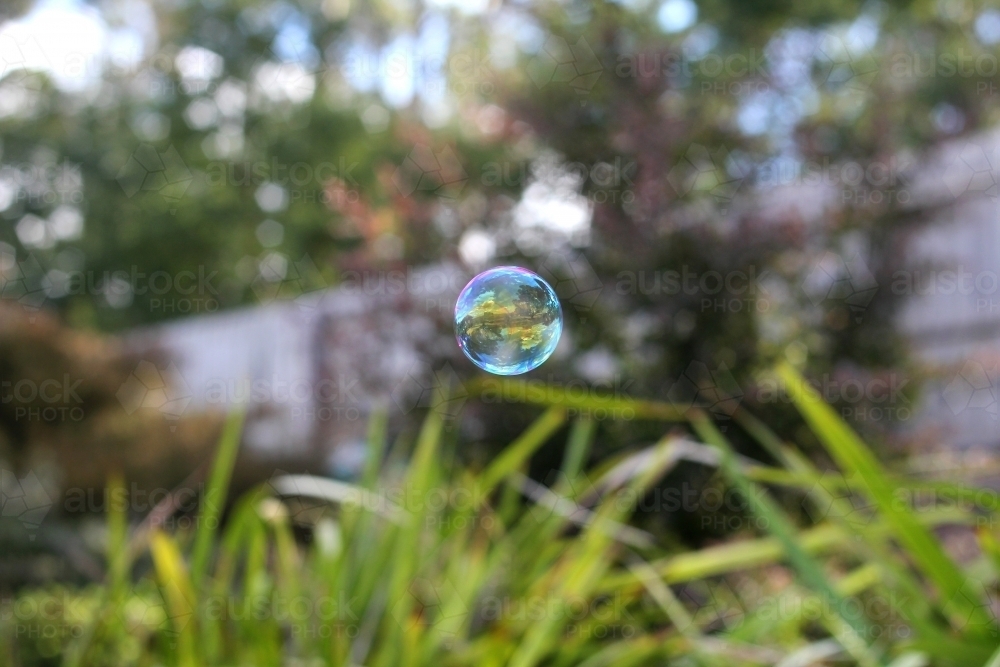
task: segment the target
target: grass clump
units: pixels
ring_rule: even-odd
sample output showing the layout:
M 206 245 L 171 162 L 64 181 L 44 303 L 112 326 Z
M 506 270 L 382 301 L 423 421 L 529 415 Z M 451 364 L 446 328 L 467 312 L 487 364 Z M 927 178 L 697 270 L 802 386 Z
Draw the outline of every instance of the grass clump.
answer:
M 5 665 L 117 665 L 309 665 L 389 667 L 474 666 L 782 665 L 843 664 L 898 667 L 999 665 L 998 626 L 993 610 L 999 561 L 992 509 L 975 506 L 980 490 L 901 477 L 885 470 L 862 440 L 813 393 L 790 366 L 777 369 L 793 400 L 840 470 L 823 472 L 745 411 L 737 411 L 734 423 L 770 453 L 776 467 L 744 459 L 703 411 L 631 401 L 626 407 L 644 417 L 673 423 L 659 442 L 584 471 L 595 426 L 585 419 L 571 424 L 562 469 L 546 486 L 524 475 L 533 454 L 566 425 L 569 403 L 546 406 L 528 429 L 480 472 L 457 467 L 442 450 L 445 416 L 434 409 L 427 415 L 404 472 L 389 477 L 378 469 L 385 450 L 385 413 L 374 414 L 369 432 L 370 464 L 356 485 L 301 475 L 278 476 L 237 501 L 221 529 L 220 518 L 238 445 L 242 416 L 233 414 L 225 427 L 195 527 L 187 532 L 130 531 L 123 508 L 111 508 L 107 521 L 106 581 L 101 586 L 22 591 L 0 614 L 0 655 Z M 676 551 L 630 522 L 637 504 L 682 458 L 717 467 L 722 481 L 743 498 L 759 532 L 696 551 Z M 933 531 L 946 523 L 978 527 L 982 556 L 973 563 L 957 564 L 944 551 Z M 951 497 L 968 501 L 949 507 L 916 507 L 899 501 L 899 492 L 946 488 Z M 795 488 L 821 519 L 809 526 L 785 512 L 772 492 Z M 122 484 L 112 478 L 109 493 Z

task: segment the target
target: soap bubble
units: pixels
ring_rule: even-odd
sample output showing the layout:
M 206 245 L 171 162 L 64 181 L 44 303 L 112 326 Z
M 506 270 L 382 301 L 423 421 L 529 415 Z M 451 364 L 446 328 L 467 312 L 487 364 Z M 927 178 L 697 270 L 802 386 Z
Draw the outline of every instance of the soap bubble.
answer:
M 507 266 L 489 269 L 473 278 L 459 295 L 455 313 L 456 338 L 459 346 L 470 360 L 484 370 L 499 375 L 517 375 L 533 370 L 547 360 L 557 346 L 562 330 L 562 310 L 554 291 L 540 276 L 524 268 Z

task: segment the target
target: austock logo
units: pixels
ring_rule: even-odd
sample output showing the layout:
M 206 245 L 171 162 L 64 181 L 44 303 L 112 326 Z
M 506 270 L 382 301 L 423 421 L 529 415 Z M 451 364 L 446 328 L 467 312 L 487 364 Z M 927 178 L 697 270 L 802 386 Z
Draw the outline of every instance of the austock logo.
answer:
M 4 31 L 0 36 L 0 79 L 17 73 L 21 79 L 28 71 L 29 55 L 32 62 L 44 62 L 48 60 L 45 56 L 44 51 L 36 38 L 23 34 L 16 34 L 12 31 Z
M 679 196 L 684 197 L 689 195 L 708 194 L 723 213 L 727 211 L 742 183 L 751 174 L 746 166 L 739 163 L 723 145 L 713 150 L 701 144 L 692 144 L 681 159 L 671 168 L 666 177 L 668 182 Z
M 824 475 L 810 488 L 802 502 L 803 507 L 808 515 L 817 523 L 828 520 L 844 522 L 856 528 L 862 528 L 869 525 L 875 516 L 875 506 L 859 489 L 866 489 L 864 481 L 857 472 L 848 477 L 842 473 Z
M 28 311 L 33 313 L 38 311 L 44 303 L 52 285 L 46 273 L 36 258 L 29 253 L 24 260 L 18 261 L 16 257 L 16 253 L 10 245 L 0 243 L 0 298 L 8 299 L 25 307 Z
M 459 415 L 469 395 L 459 376 L 450 363 L 446 362 L 439 368 L 431 371 L 419 364 L 415 364 L 391 392 L 392 399 L 405 415 L 418 408 L 426 408 L 438 413 L 446 420 L 453 420 Z
M 83 597 L 65 589 L 49 588 L 24 593 L 14 598 L 5 597 L 0 599 L 0 620 L 4 621 L 15 642 L 36 640 L 39 644 L 80 638 L 84 632 L 90 612 L 87 602 Z
M 879 286 L 874 276 L 859 254 L 854 254 L 846 260 L 840 255 L 827 251 L 812 267 L 803 284 L 804 290 L 814 306 L 819 306 L 826 302 L 841 302 L 848 307 L 857 323 L 861 322 L 865 311 L 875 296 Z
M 161 634 L 167 637 L 172 646 L 176 646 L 178 637 L 194 618 L 197 602 L 188 598 L 182 589 L 174 582 L 170 582 L 164 586 L 157 586 L 148 579 L 137 584 L 130 589 L 121 605 L 117 605 L 117 614 L 119 619 L 130 634 L 142 636 L 143 635 Z M 168 603 L 168 599 L 174 601 L 175 605 Z
M 391 605 L 390 612 L 402 629 L 409 631 L 424 624 L 447 640 L 457 638 L 461 632 L 469 613 L 469 609 L 454 584 L 446 577 L 435 582 L 422 578 L 412 580 L 404 593 Z
M 436 152 L 431 147 L 423 144 L 417 144 L 394 171 L 392 181 L 399 193 L 408 198 L 418 192 L 435 195 L 447 199 L 457 199 L 469 179 L 468 175 L 457 154 L 449 145 Z
M 996 202 L 998 195 L 998 183 L 1000 183 L 1000 149 L 996 146 L 970 141 L 963 145 L 948 165 L 944 174 L 944 181 L 950 192 L 956 198 L 962 195 L 978 193 Z
M 840 409 L 841 416 L 858 421 L 879 421 L 884 419 L 905 421 L 912 417 L 913 411 L 906 391 L 911 379 L 896 372 L 855 375 L 851 374 L 825 373 L 816 379 L 802 380 L 800 389 L 809 393 L 814 392 L 826 403 Z M 766 377 L 756 383 L 755 400 L 761 404 L 785 403 L 790 404 L 793 400 L 784 383 L 776 377 Z
M 967 410 L 985 410 L 993 420 L 997 420 L 1000 395 L 1000 365 L 994 364 L 991 368 L 987 368 L 980 362 L 970 360 L 965 362 L 962 368 L 945 388 L 944 393 L 944 400 L 951 410 L 957 416 Z
M 826 85 L 832 88 L 844 88 L 857 92 L 866 92 L 879 74 L 879 64 L 872 54 L 869 43 L 852 30 L 841 32 L 831 30 L 819 34 L 814 58 L 820 69 L 820 73 Z
M 174 421 L 178 420 L 190 402 L 193 395 L 190 388 L 174 364 L 170 363 L 167 368 L 162 371 L 151 362 L 142 359 L 115 394 L 127 414 L 131 415 L 140 409 L 154 409 L 159 411 L 169 420 Z M 171 431 L 177 427 L 171 423 Z
M 990 602 L 992 598 L 992 587 L 981 581 L 966 577 L 962 585 L 945 603 L 944 607 L 954 627 L 964 634 L 975 636 L 996 638 L 1000 637 L 1000 623 L 995 608 Z
M 681 376 L 671 386 L 667 393 L 667 398 L 677 407 L 684 410 L 696 407 L 708 410 L 716 418 L 724 420 L 731 418 L 744 396 L 744 392 L 726 365 L 722 363 L 713 371 L 704 362 L 692 361 Z
M 257 264 L 257 274 L 251 283 L 251 288 L 260 303 L 267 304 L 280 299 L 293 300 L 301 309 L 314 310 L 323 296 L 327 283 L 312 258 L 307 254 L 298 260 L 290 263 L 279 253 L 270 253 L 259 261 L 249 257 L 245 258 Z M 316 289 L 308 289 L 314 285 Z
M 9 405 L 13 410 L 15 422 L 21 420 L 52 423 L 59 421 L 82 421 L 85 416 L 82 397 L 77 393 L 77 389 L 83 382 L 83 378 L 73 379 L 66 373 L 60 378 L 49 377 L 40 381 L 27 378 L 0 381 L 0 403 Z
M 742 625 L 747 612 L 739 594 L 725 579 L 715 582 L 695 582 L 684 585 L 677 598 L 692 609 L 691 621 L 697 630 L 707 632 L 730 631 Z
M 11 471 L 0 468 L 0 518 L 17 520 L 27 529 L 30 541 L 35 539 L 35 533 L 46 515 L 53 505 L 53 501 L 46 491 L 37 475 L 32 471 L 20 479 Z
M 144 143 L 137 148 L 118 172 L 116 179 L 126 196 L 130 199 L 141 192 L 158 192 L 170 207 L 170 212 L 175 214 L 177 203 L 183 196 L 193 180 L 193 175 L 184 162 L 175 147 L 171 144 L 164 152 L 159 152 L 154 145 Z
M 545 258 L 539 267 L 539 274 L 550 283 L 560 299 L 572 306 L 584 315 L 594 307 L 603 289 L 603 284 L 584 254 L 576 251 L 552 253 Z
M 603 72 L 603 66 L 585 38 L 581 36 L 574 45 L 570 45 L 565 38 L 550 34 L 539 53 L 528 64 L 528 74 L 537 87 L 541 88 L 551 83 L 566 83 L 582 96 L 589 93 L 595 86 Z

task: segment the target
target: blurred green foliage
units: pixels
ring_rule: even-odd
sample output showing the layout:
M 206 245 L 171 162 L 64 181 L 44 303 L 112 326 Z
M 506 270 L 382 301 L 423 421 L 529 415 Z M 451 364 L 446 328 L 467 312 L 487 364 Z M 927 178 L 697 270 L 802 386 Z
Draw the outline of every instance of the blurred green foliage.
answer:
M 83 65 L 101 81 L 84 94 L 69 94 L 33 73 L 12 69 L 2 85 L 29 100 L 0 120 L 5 165 L 74 165 L 82 178 L 80 207 L 86 219 L 81 240 L 26 248 L 14 231 L 24 214 L 47 217 L 55 206 L 45 199 L 20 199 L 6 210 L 2 240 L 39 260 L 42 268 L 84 272 L 95 286 L 47 300 L 79 325 L 111 330 L 192 313 L 157 305 L 184 290 L 171 283 L 165 295 L 135 289 L 135 274 L 208 275 L 201 311 L 258 302 L 339 283 L 344 269 L 418 265 L 455 258 L 462 231 L 478 227 L 497 235 L 498 259 L 539 267 L 560 245 L 520 246 L 508 225 L 513 204 L 533 179 L 531 167 L 548 150 L 589 170 L 611 164 L 619 181 L 610 189 L 587 177 L 579 187 L 593 210 L 593 228 L 583 254 L 603 283 L 603 295 L 578 331 L 580 348 L 609 347 L 633 377 L 676 377 L 690 358 L 747 369 L 793 340 L 804 340 L 819 367 L 847 358 L 863 365 L 888 365 L 900 355 L 891 331 L 892 296 L 881 289 L 858 324 L 842 303 L 817 307 L 801 294 L 802 279 L 824 248 L 841 252 L 837 238 L 848 231 L 863 239 L 868 266 L 882 285 L 898 261 L 887 225 L 901 214 L 889 199 L 839 201 L 816 228 L 793 215 L 761 220 L 755 188 L 775 166 L 791 168 L 790 182 L 801 183 L 803 164 L 888 163 L 907 151 L 920 152 L 947 134 L 969 133 L 996 120 L 990 73 L 979 69 L 950 75 L 934 63 L 947 59 L 996 58 L 996 46 L 976 37 L 981 7 L 961 0 L 905 3 L 707 2 L 696 5 L 697 21 L 675 32 L 664 32 L 657 19 L 662 7 L 652 2 L 535 2 L 492 8 L 484 15 L 412 2 L 352 4 L 333 2 L 153 2 L 154 34 L 137 62 Z M 739 310 L 703 304 L 709 293 L 619 293 L 622 270 L 647 274 L 683 266 L 697 272 L 770 274 L 770 295 Z M 416 145 L 452 150 L 467 180 L 452 200 L 433 187 L 401 188 L 394 176 Z M 203 79 L 183 77 L 177 56 L 194 45 L 222 58 Z M 414 76 L 415 96 L 386 102 L 378 80 Z M 287 203 L 265 212 L 255 196 L 267 181 L 283 181 Z M 283 293 L 268 286 L 271 261 L 282 261 L 300 273 Z M 129 274 L 130 292 L 105 299 L 100 282 L 118 270 Z M 130 27 L 128 12 L 112 1 L 97 6 L 110 28 Z M 263 247 L 257 229 L 268 218 L 281 223 L 284 234 L 275 248 Z M 694 156 L 706 158 L 696 183 L 670 177 Z M 384 49 L 400 39 L 425 39 L 433 46 L 401 53 Z M 162 164 L 169 184 L 143 178 Z M 298 167 L 302 184 L 288 184 L 288 172 Z M 548 57 L 563 58 L 558 71 L 549 68 Z M 861 196 L 879 189 L 863 182 Z

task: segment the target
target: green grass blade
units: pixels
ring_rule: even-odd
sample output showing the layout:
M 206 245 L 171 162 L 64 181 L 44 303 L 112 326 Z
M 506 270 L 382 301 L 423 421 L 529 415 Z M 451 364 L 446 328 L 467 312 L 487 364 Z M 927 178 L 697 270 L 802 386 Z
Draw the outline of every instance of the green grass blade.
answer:
M 108 582 L 112 599 L 117 600 L 127 589 L 130 563 L 129 559 L 127 511 L 127 498 L 123 480 L 120 474 L 113 474 L 109 480 L 106 491 L 107 496 L 106 503 L 108 510 L 107 558 L 108 562 Z
M 741 540 L 676 555 L 651 564 L 667 584 L 680 583 L 768 565 L 778 562 L 784 554 L 782 543 L 774 537 L 749 540 Z M 849 540 L 849 534 L 838 526 L 825 524 L 802 532 L 798 536 L 802 547 L 808 554 L 817 554 L 829 551 Z M 638 588 L 639 584 L 632 573 L 624 572 L 609 576 L 601 585 L 601 591 L 610 592 L 627 587 Z
M 370 416 L 367 437 L 367 458 L 362 479 L 362 487 L 373 489 L 377 481 L 379 472 L 382 466 L 384 452 L 386 447 L 387 437 L 388 411 L 384 405 L 380 405 L 373 410 Z
M 200 588 L 202 579 L 206 570 L 222 512 L 225 503 L 241 437 L 245 414 L 244 410 L 238 409 L 228 415 L 222 432 L 208 486 L 201 504 L 201 508 L 191 560 L 191 577 L 196 589 Z
M 575 421 L 570 431 L 568 442 L 562 464 L 562 473 L 569 480 L 575 479 L 583 469 L 587 459 L 593 439 L 596 424 L 591 418 L 581 417 Z
M 564 387 L 545 384 L 541 385 L 523 380 L 487 378 L 474 380 L 466 385 L 470 395 L 477 396 L 487 403 L 494 404 L 518 402 L 544 406 L 559 407 L 587 412 L 607 413 L 629 419 L 643 419 L 682 422 L 686 419 L 685 411 L 669 403 L 635 399 L 614 394 L 602 395 L 597 392 L 589 392 L 584 396 L 576 396 Z
M 818 395 L 792 366 L 784 362 L 777 369 L 788 393 L 811 428 L 843 471 L 858 474 L 864 482 L 868 493 L 899 541 L 906 549 L 925 576 L 936 584 L 947 613 L 954 618 L 961 619 L 960 624 L 970 621 L 974 625 L 982 627 L 989 623 L 981 603 L 969 598 L 963 591 L 967 579 L 945 553 L 940 544 L 924 526 L 920 524 L 910 511 L 894 500 L 895 487 L 887 478 L 875 456 L 846 423 Z
M 736 421 L 789 470 L 809 477 L 815 480 L 808 488 L 810 498 L 818 508 L 833 508 L 832 516 L 836 519 L 836 523 L 859 538 L 858 548 L 869 558 L 878 563 L 886 572 L 888 580 L 892 582 L 914 601 L 912 605 L 904 605 L 901 611 L 908 621 L 925 637 L 931 637 L 934 633 L 927 616 L 930 608 L 923 602 L 924 595 L 919 584 L 910 572 L 907 564 L 897 562 L 882 535 L 871 527 L 861 528 L 857 523 L 844 519 L 850 515 L 850 501 L 832 495 L 829 490 L 836 487 L 836 482 L 843 481 L 843 475 L 832 479 L 821 475 L 805 456 L 787 446 L 765 425 L 744 410 L 739 410 L 735 416 Z
M 195 619 L 197 607 L 193 588 L 178 547 L 174 540 L 160 531 L 155 531 L 151 537 L 150 546 L 156 571 L 162 589 L 172 625 L 178 637 L 178 660 L 180 667 L 198 667 L 199 662 L 197 658 L 195 645 Z
M 730 444 L 704 413 L 692 411 L 691 422 L 695 430 L 705 442 L 717 448 L 720 453 L 720 469 L 730 483 L 734 485 L 745 498 L 749 507 L 754 514 L 765 521 L 768 530 L 781 544 L 786 556 L 804 584 L 830 602 L 844 624 L 835 626 L 836 633 L 843 646 L 863 665 L 877 665 L 878 661 L 868 648 L 863 638 L 871 635 L 867 624 L 850 611 L 845 599 L 839 594 L 820 566 L 806 551 L 802 546 L 795 528 L 776 504 L 756 485 L 747 479 L 740 467 Z
M 407 653 L 401 650 L 405 642 L 415 640 L 406 630 L 418 631 L 415 626 L 408 625 L 406 619 L 410 618 L 413 605 L 413 598 L 409 591 L 412 582 L 420 568 L 423 555 L 420 545 L 422 533 L 429 510 L 428 494 L 438 476 L 437 455 L 440 449 L 444 418 L 442 411 L 433 409 L 427 413 L 418 438 L 417 444 L 404 481 L 403 498 L 403 507 L 408 516 L 402 528 L 394 532 L 391 547 L 398 555 L 392 562 L 386 603 L 393 613 L 384 619 L 385 639 L 380 654 L 370 663 L 379 667 L 400 664 Z M 437 388 L 434 405 L 446 405 L 449 388 L 443 385 Z

